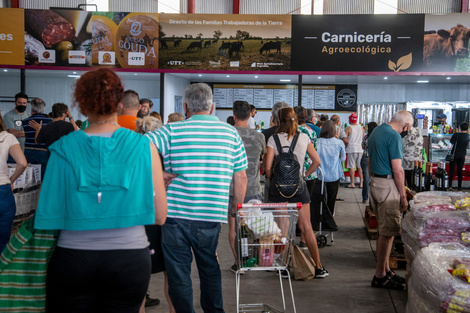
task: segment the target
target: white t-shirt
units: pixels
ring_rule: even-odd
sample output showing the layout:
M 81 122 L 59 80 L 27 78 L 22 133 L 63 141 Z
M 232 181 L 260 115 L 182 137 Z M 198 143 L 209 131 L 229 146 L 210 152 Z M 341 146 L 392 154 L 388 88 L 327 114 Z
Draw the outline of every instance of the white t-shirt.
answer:
M 256 128 L 255 123 L 255 121 L 253 117 L 249 117 L 248 122 L 248 126 L 249 128 L 254 129 Z
M 351 125 L 349 126 L 352 130 L 351 135 L 348 136 L 348 145 L 346 148 L 346 152 L 349 153 L 361 153 L 363 152 L 362 147 L 363 134 L 361 125 Z
M 304 161 L 308 146 L 311 142 L 308 136 L 304 133 L 300 133 L 298 140 L 295 147 L 294 152 L 301 167 L 301 173 L 304 173 Z M 284 153 L 288 151 L 293 138 L 292 136 L 288 141 L 286 133 L 278 133 L 281 145 L 283 147 Z M 274 139 L 274 135 L 268 139 L 267 146 L 274 149 L 274 156 L 277 156 L 279 153 L 276 146 Z
M 15 136 L 5 131 L 2 132 L 0 132 L 0 185 L 10 184 L 9 171 L 7 166 L 7 162 L 9 154 L 10 147 L 16 144 L 19 144 L 19 142 Z

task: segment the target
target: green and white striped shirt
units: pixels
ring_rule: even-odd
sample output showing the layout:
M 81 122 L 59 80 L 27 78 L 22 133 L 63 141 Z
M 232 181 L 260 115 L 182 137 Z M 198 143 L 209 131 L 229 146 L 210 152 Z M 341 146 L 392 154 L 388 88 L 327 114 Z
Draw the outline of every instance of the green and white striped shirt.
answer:
M 155 131 L 147 134 L 163 157 L 165 171 L 179 175 L 170 184 L 167 191 L 168 217 L 204 221 L 226 223 L 229 192 L 230 185 L 234 172 L 245 170 L 247 166 L 247 159 L 243 143 L 236 129 L 228 124 L 220 121 L 217 117 L 206 115 L 195 115 L 185 121 L 170 123 Z

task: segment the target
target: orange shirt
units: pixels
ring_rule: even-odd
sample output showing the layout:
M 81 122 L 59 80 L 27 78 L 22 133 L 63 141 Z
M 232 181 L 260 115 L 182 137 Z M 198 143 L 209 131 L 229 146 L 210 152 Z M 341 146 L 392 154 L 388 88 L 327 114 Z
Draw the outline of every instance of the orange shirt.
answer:
M 120 126 L 131 130 L 136 131 L 137 129 L 136 123 L 137 117 L 135 116 L 123 115 L 119 115 L 117 121 Z

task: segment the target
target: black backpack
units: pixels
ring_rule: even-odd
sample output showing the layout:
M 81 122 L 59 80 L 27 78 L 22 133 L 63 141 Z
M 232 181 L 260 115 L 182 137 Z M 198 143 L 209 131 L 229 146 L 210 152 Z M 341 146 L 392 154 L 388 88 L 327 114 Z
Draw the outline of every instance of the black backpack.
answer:
M 291 198 L 296 195 L 301 195 L 303 190 L 303 178 L 301 172 L 300 173 L 301 167 L 294 152 L 295 147 L 299 136 L 299 132 L 297 132 L 294 137 L 287 153 L 283 151 L 279 138 L 277 134 L 273 135 L 276 146 L 279 153 L 274 159 L 273 172 L 270 187 L 271 193 L 274 195 L 280 195 L 285 198 Z

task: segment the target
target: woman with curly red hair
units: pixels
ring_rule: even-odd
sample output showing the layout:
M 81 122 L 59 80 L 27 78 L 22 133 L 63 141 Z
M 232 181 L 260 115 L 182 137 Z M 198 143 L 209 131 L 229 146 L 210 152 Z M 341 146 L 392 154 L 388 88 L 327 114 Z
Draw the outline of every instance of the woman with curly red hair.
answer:
M 167 210 L 166 197 L 160 160 L 156 149 L 147 138 L 127 129 L 121 128 L 117 123 L 117 106 L 123 94 L 123 88 L 117 75 L 109 69 L 98 69 L 84 74 L 76 83 L 74 96 L 81 113 L 88 116 L 90 124 L 86 130 L 74 132 L 60 139 L 49 147 L 51 153 L 39 200 L 35 221 L 35 229 L 61 230 L 57 245 L 49 264 L 46 285 L 46 312 L 137 312 L 146 294 L 150 277 L 150 257 L 144 225 L 156 223 L 160 225 L 165 222 Z

